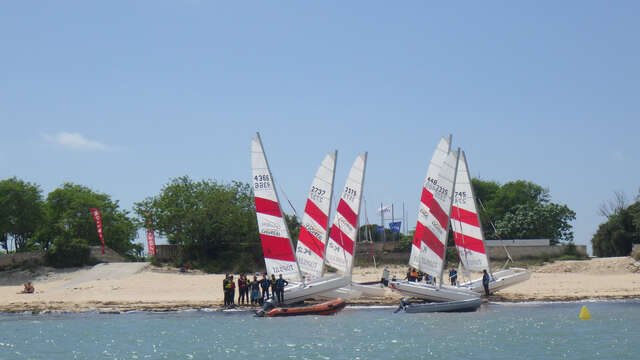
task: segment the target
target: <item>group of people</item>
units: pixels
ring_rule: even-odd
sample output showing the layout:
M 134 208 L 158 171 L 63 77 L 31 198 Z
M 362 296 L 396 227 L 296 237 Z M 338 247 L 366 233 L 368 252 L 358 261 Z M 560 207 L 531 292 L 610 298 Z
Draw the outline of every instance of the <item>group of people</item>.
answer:
M 423 273 L 419 271 L 414 268 L 410 267 L 407 273 L 406 280 L 413 282 L 421 282 L 424 277 L 425 282 L 429 284 L 436 285 L 436 278 L 427 274 Z M 491 278 L 486 269 L 482 271 L 483 273 L 482 283 L 485 291 L 485 295 L 490 296 L 489 285 Z M 449 277 L 451 286 L 458 286 L 457 277 L 457 272 L 454 267 L 451 267 L 449 271 Z
M 288 281 L 283 278 L 281 273 L 277 279 L 272 273 L 270 280 L 267 276 L 267 272 L 262 274 L 262 279 L 258 279 L 258 273 L 254 274 L 252 281 L 244 273 L 239 276 L 237 281 L 238 297 L 238 305 L 245 304 L 257 305 L 261 305 L 268 299 L 273 298 L 278 304 L 282 304 L 284 300 L 284 288 L 288 285 Z M 230 306 L 235 305 L 235 293 L 236 285 L 232 275 L 226 274 L 223 284 L 224 298 L 224 306 Z
M 405 279 L 411 282 L 421 282 L 424 280 L 428 284 L 436 285 L 436 281 L 437 281 L 435 277 L 417 270 L 417 269 L 410 267 L 408 270 L 407 275 Z

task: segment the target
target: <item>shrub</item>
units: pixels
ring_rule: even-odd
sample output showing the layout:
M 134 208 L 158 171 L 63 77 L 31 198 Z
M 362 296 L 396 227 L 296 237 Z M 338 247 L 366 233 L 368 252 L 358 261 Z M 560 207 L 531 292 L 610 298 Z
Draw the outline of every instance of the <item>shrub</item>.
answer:
M 58 268 L 75 267 L 95 264 L 95 260 L 90 257 L 90 248 L 86 240 L 82 239 L 70 239 L 59 237 L 54 240 L 54 247 L 48 250 L 45 256 L 46 265 Z

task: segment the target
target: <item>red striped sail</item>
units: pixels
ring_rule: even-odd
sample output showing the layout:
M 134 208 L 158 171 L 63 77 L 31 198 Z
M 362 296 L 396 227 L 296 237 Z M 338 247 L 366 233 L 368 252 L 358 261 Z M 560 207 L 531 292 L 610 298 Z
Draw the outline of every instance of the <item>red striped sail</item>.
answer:
M 354 251 L 358 228 L 358 216 L 362 194 L 366 164 L 367 152 L 357 157 L 349 173 L 342 195 L 338 204 L 334 220 L 331 229 L 325 255 L 325 260 L 328 265 L 346 273 L 350 273 L 352 268 Z
M 442 137 L 432 156 L 422 188 L 421 201 L 419 205 L 418 216 L 409 263 L 413 268 L 419 268 L 420 252 L 423 242 L 427 244 L 431 250 L 438 254 L 441 252 L 440 247 L 428 239 L 433 239 L 435 235 L 427 226 L 430 217 L 435 216 L 441 229 L 446 225 L 447 217 L 443 210 L 434 198 L 433 194 L 430 189 L 437 180 L 443 162 L 450 150 L 451 144 L 451 136 L 446 137 Z
M 451 215 L 451 222 L 456 246 L 458 250 L 460 258 L 465 268 L 475 271 L 481 271 L 489 268 L 487 255 L 484 243 L 484 238 L 478 214 L 466 157 L 464 152 L 462 152 L 456 178 L 454 200 Z
M 259 232 L 264 254 L 267 272 L 269 276 L 282 274 L 285 279 L 301 278 L 288 229 L 283 217 L 274 182 L 259 135 L 258 133 L 252 140 L 251 152 L 253 183 L 253 187 Z
M 321 277 L 324 263 L 324 252 L 327 236 L 328 217 L 331 206 L 331 201 L 333 194 L 333 185 L 335 173 L 335 167 L 337 152 L 331 152 L 324 159 L 316 173 L 310 189 L 305 207 L 305 211 L 302 220 L 296 252 L 296 258 L 303 276 L 313 279 Z

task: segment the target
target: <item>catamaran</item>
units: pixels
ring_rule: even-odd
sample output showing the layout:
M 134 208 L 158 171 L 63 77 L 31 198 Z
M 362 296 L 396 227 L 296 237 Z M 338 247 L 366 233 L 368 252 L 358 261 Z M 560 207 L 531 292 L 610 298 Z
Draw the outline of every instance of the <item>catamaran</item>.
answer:
M 367 153 L 358 155 L 354 162 L 346 180 L 342 194 L 337 206 L 326 247 L 324 260 L 326 264 L 341 272 L 346 276 L 351 277 L 358 229 L 359 215 L 366 167 Z M 353 283 L 351 282 L 345 286 L 319 295 L 330 298 L 335 298 L 339 297 L 349 299 L 353 299 L 361 296 L 362 292 L 354 287 Z
M 456 177 L 453 205 L 451 213 L 451 225 L 463 272 L 488 270 L 491 278 L 489 288 L 491 292 L 497 291 L 509 286 L 528 280 L 532 274 L 524 268 L 514 268 L 504 269 L 497 272 L 491 272 L 489 258 L 486 249 L 481 221 L 478 215 L 476 200 L 471 181 L 468 165 L 464 151 L 460 155 L 460 159 Z M 483 294 L 484 289 L 481 278 L 458 285 Z
M 418 282 L 393 280 L 389 281 L 389 286 L 392 290 L 407 296 L 415 297 L 437 302 L 466 300 L 479 297 L 479 294 L 468 289 L 451 286 L 443 285 L 442 276 L 446 253 L 446 244 L 449 227 L 449 218 L 454 194 L 453 191 L 459 159 L 459 151 L 450 151 L 451 145 L 451 136 L 441 138 L 428 167 L 426 178 L 423 186 L 412 250 L 409 261 L 409 265 L 439 279 L 436 285 Z
M 285 288 L 285 303 L 292 303 L 302 301 L 319 293 L 336 289 L 350 284 L 351 280 L 350 274 L 329 276 L 305 282 L 296 258 L 288 228 L 283 217 L 274 179 L 271 172 L 259 134 L 252 139 L 251 150 L 253 185 L 258 226 L 268 276 L 282 274 L 284 278 L 291 279 L 290 285 Z

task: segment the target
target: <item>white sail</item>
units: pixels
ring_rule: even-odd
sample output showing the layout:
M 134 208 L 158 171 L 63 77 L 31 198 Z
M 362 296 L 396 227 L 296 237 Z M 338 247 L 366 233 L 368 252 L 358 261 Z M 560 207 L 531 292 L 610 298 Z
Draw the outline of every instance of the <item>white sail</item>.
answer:
M 328 232 L 328 219 L 331 206 L 331 201 L 333 194 L 333 188 L 337 151 L 327 154 L 316 173 L 309 192 L 301 225 L 298 243 L 297 242 L 296 256 L 302 275 L 309 279 L 316 279 L 322 276 L 324 260 L 324 251 L 327 240 Z
M 458 151 L 453 151 L 448 153 L 444 160 L 436 178 L 427 178 L 426 192 L 423 192 L 422 203 L 426 205 L 426 211 L 421 213 L 419 216 L 424 216 L 422 223 L 425 224 L 420 235 L 422 242 L 420 249 L 420 255 L 418 268 L 422 271 L 433 276 L 440 277 L 444 263 L 449 223 L 449 218 L 452 202 L 453 189 L 458 161 Z
M 472 185 L 465 154 L 463 151 L 460 156 L 456 180 L 454 194 L 453 206 L 451 212 L 451 224 L 456 246 L 458 250 L 461 261 L 465 268 L 474 271 L 481 271 L 489 268 L 488 258 L 486 252 L 481 224 L 476 205 L 475 196 L 473 192 Z
M 430 191 L 426 186 L 430 183 L 428 179 L 436 179 L 441 168 L 443 162 L 450 151 L 451 145 L 451 135 L 447 137 L 442 137 L 438 145 L 435 150 L 429 165 L 423 186 L 421 196 L 421 201 L 419 205 L 417 223 L 411 250 L 409 265 L 415 268 L 419 267 L 420 252 L 423 233 L 427 225 L 428 213 L 429 208 L 427 203 L 424 202 L 433 197 Z
M 282 274 L 285 279 L 300 279 L 300 273 L 296 260 L 288 228 L 283 217 L 274 181 L 266 157 L 259 134 L 252 139 L 251 152 L 253 186 L 258 226 L 265 259 L 266 268 L 269 276 Z
M 342 195 L 338 204 L 327 244 L 325 256 L 326 264 L 346 273 L 351 273 L 358 229 L 358 220 L 366 166 L 367 152 L 357 157 L 349 173 Z

